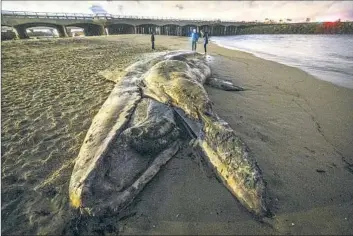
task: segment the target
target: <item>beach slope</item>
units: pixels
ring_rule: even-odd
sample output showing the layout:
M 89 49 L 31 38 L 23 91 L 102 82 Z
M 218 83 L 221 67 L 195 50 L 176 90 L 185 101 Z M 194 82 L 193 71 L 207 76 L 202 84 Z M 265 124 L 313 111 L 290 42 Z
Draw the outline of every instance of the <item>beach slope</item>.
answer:
M 315 78 L 301 70 L 258 58 L 248 53 L 226 49 L 210 44 L 208 60 L 215 78 L 230 80 L 245 91 L 230 92 L 205 86 L 216 113 L 227 122 L 249 147 L 252 154 L 256 159 L 267 183 L 270 208 L 275 217 L 266 220 L 266 224 L 256 221 L 220 182 L 201 159 L 191 152 L 192 147 L 182 150 L 166 165 L 144 189 L 122 219 L 115 216 L 89 220 L 78 218 L 70 209 L 68 201 L 68 184 L 75 159 L 93 118 L 109 94 L 115 83 L 105 80 L 102 74 L 117 73 L 139 58 L 139 54 L 150 52 L 150 35 L 122 35 L 118 36 L 89 37 L 81 39 L 61 39 L 57 41 L 23 41 L 2 43 L 2 234 L 69 234 L 75 232 L 90 234 L 101 232 L 128 234 L 320 234 L 353 234 L 353 91 Z M 187 38 L 179 37 L 156 36 L 156 50 L 191 49 L 191 44 Z M 197 51 L 202 52 L 202 45 L 198 44 Z

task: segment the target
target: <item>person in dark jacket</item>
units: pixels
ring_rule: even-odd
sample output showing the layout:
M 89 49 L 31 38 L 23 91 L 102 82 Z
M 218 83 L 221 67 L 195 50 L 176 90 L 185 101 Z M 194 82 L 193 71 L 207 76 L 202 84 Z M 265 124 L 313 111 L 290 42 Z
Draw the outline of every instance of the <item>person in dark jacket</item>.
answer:
M 209 38 L 208 32 L 204 32 L 203 39 L 204 37 L 204 51 L 206 55 L 207 52 L 207 46 Z
M 152 51 L 153 50 L 155 50 L 155 44 L 154 46 L 155 38 L 153 31 L 151 35 Z

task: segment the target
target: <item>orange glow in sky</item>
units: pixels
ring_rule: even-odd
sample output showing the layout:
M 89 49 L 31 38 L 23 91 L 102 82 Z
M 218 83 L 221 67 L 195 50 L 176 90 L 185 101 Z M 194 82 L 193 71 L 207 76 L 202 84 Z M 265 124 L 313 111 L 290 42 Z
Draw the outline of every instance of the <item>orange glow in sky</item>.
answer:
M 322 17 L 317 17 L 316 16 L 315 21 L 320 22 L 334 22 L 338 20 L 339 19 L 341 18 L 338 16 L 324 16 Z

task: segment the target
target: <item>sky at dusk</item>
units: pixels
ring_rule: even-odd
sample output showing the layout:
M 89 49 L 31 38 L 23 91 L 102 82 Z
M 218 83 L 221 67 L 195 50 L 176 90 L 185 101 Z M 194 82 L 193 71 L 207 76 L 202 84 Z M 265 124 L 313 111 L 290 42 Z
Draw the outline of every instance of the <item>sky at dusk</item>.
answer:
M 2 1 L 2 10 L 49 12 L 82 13 L 92 13 L 91 7 L 97 5 L 104 9 L 107 13 L 118 15 L 125 15 L 148 16 L 189 18 L 200 19 L 214 19 L 244 21 L 264 21 L 266 17 L 277 21 L 281 19 L 291 19 L 295 22 L 304 20 L 309 17 L 313 21 L 334 21 L 338 19 L 345 20 L 353 20 L 353 1 Z

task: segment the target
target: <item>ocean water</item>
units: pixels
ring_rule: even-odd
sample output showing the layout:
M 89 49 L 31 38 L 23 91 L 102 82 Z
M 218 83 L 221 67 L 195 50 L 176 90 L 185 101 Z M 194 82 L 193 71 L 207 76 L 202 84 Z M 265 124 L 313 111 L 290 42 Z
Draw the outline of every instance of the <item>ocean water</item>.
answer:
M 251 53 L 259 57 L 302 69 L 312 75 L 319 79 L 324 80 L 343 87 L 353 89 L 353 35 L 242 35 L 238 36 L 211 37 L 210 40 L 220 46 L 243 51 Z

